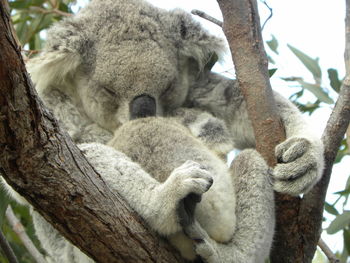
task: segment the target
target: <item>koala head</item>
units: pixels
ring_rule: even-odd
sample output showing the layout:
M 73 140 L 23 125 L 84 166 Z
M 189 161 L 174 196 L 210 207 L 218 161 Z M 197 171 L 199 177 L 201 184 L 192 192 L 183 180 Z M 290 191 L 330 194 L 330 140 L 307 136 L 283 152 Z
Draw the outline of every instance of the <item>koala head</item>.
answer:
M 72 97 L 75 102 L 90 119 L 106 129 L 113 131 L 121 124 L 133 118 L 152 115 L 165 115 L 183 104 L 187 96 L 189 87 L 193 85 L 198 75 L 210 59 L 211 55 L 220 53 L 223 48 L 222 41 L 204 31 L 200 25 L 192 19 L 190 15 L 180 10 L 166 11 L 155 7 L 141 0 L 92 0 L 86 7 L 73 17 L 58 23 L 49 30 L 45 52 L 30 62 L 28 68 L 39 93 L 48 92 L 53 88 L 60 88 L 68 95 Z

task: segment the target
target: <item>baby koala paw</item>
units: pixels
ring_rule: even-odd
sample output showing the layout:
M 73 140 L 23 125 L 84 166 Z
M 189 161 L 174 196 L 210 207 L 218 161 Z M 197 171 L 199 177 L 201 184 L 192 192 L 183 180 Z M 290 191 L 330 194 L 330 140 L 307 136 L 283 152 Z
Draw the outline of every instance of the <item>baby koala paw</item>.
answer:
M 194 213 L 196 205 L 201 201 L 202 194 L 209 190 L 209 189 L 213 183 L 213 179 L 210 173 L 201 165 L 195 162 L 191 161 L 186 161 L 184 164 L 177 168 L 173 171 L 168 179 L 172 186 L 173 186 L 174 192 L 177 196 L 178 203 L 177 206 L 177 214 L 179 218 L 179 222 L 182 227 L 185 227 L 192 224 L 194 220 Z
M 209 189 L 213 183 L 213 179 L 211 175 L 204 166 L 192 161 L 186 161 L 184 164 L 173 170 L 167 180 L 156 188 L 154 197 L 150 205 L 159 212 L 152 213 L 146 220 L 157 232 L 163 235 L 169 235 L 180 231 L 185 227 L 193 223 L 194 221 L 194 211 L 197 203 L 201 201 L 202 194 L 209 190 Z
M 180 199 L 184 198 L 190 194 L 196 194 L 200 196 L 204 193 L 209 190 L 209 189 L 213 183 L 213 179 L 209 171 L 203 166 L 196 162 L 192 161 L 186 161 L 184 164 L 173 170 L 173 171 L 167 181 L 168 181 L 173 185 L 176 190 L 176 194 Z

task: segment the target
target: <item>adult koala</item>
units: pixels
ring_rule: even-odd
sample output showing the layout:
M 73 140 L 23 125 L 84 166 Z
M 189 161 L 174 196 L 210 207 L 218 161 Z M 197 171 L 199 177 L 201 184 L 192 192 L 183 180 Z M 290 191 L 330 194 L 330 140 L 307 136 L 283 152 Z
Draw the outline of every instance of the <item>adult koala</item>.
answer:
M 246 106 L 236 82 L 214 73 L 206 66 L 212 54 L 223 50 L 222 41 L 205 32 L 189 15 L 179 10 L 169 12 L 156 8 L 141 0 L 94 0 L 78 14 L 55 25 L 49 32 L 45 51 L 29 63 L 28 67 L 39 94 L 71 136 L 110 186 L 121 194 L 135 210 L 160 234 L 170 235 L 172 230 L 164 222 L 163 217 L 155 218 L 151 215 L 164 215 L 161 207 L 148 205 L 169 201 L 161 190 L 163 186 L 123 154 L 104 144 L 112 139 L 114 130 L 131 119 L 151 115 L 170 117 L 179 113 L 180 108 L 192 108 L 222 121 L 228 129 L 229 136 L 224 138 L 224 143 L 216 142 L 211 147 L 216 153 L 226 154 L 229 149 L 226 142 L 231 140 L 237 149 L 255 148 L 253 129 L 247 115 Z M 263 160 L 255 153 L 238 155 L 234 168 L 240 175 L 250 170 L 248 180 L 240 180 L 236 187 L 236 229 L 232 240 L 226 244 L 211 241 L 218 254 L 226 262 L 261 262 L 267 254 L 272 241 L 273 229 L 273 198 L 267 176 L 267 168 Z M 313 134 L 295 106 L 275 93 L 278 110 L 285 127 L 287 140 L 275 148 L 279 163 L 273 170 L 273 189 L 279 192 L 295 195 L 306 192 L 317 182 L 323 169 L 322 144 Z M 92 261 L 63 238 L 33 210 L 33 218 L 36 229 L 51 262 L 90 262 Z M 193 136 L 203 137 L 202 131 L 209 122 L 197 122 L 198 129 L 191 129 Z M 154 102 L 150 108 L 145 100 L 135 104 L 135 99 L 149 96 Z M 26 202 L 11 189 L 11 194 L 19 201 Z M 175 204 L 171 215 L 178 216 Z M 135 112 L 130 105 L 136 105 Z M 194 120 L 189 117 L 188 124 Z

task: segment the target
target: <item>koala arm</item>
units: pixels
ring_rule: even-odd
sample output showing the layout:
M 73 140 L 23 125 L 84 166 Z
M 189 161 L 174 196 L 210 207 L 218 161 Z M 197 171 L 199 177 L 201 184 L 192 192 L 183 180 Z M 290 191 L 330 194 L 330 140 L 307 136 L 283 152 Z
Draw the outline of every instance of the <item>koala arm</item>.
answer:
M 295 105 L 277 93 L 274 93 L 277 108 L 277 112 L 280 116 L 285 128 L 287 140 L 276 147 L 275 153 L 279 164 L 274 168 L 274 177 L 275 181 L 274 186 L 276 191 L 293 195 L 307 192 L 320 178 L 323 170 L 323 145 L 321 141 L 312 131 L 312 129 Z M 255 147 L 255 141 L 253 129 L 247 113 L 246 104 L 240 91 L 237 81 L 226 78 L 218 74 L 210 72 L 204 75 L 204 73 L 192 88 L 188 97 L 187 106 L 197 108 L 208 111 L 216 117 L 224 120 L 231 134 L 235 148 L 242 149 Z
M 173 171 L 164 183 L 159 182 L 147 173 L 137 164 L 133 162 L 124 154 L 109 146 L 96 143 L 89 143 L 87 144 L 80 144 L 79 147 L 83 152 L 97 171 L 99 172 L 111 189 L 119 193 L 127 202 L 148 224 L 152 228 L 160 234 L 166 236 L 182 231 L 181 220 L 179 217 L 179 204 L 187 196 L 194 193 L 200 195 L 207 191 L 210 187 L 212 183 L 212 178 L 210 174 L 197 163 L 189 161 L 185 163 Z

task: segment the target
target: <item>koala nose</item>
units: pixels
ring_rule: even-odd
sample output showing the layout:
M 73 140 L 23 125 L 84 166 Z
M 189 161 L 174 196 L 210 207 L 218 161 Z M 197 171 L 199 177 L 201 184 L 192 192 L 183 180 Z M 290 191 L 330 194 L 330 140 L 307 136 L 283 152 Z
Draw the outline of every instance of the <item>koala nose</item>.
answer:
M 144 118 L 145 117 L 156 116 L 156 101 L 153 97 L 146 94 L 135 97 L 130 104 L 130 119 Z

